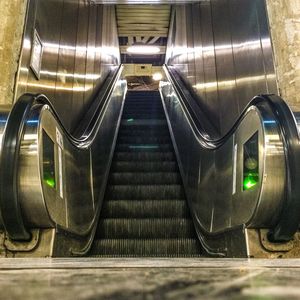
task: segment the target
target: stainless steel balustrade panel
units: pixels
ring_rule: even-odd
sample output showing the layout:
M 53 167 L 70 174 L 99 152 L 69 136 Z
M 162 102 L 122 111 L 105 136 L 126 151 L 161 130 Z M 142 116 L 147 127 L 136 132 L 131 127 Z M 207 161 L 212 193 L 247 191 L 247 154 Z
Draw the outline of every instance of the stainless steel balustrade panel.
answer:
M 217 83 L 220 123 L 220 128 L 230 128 L 233 119 L 234 121 L 240 113 L 240 100 L 237 96 L 237 89 L 235 70 L 235 63 L 233 55 L 233 45 L 229 42 L 232 38 L 230 12 L 228 4 L 224 1 L 218 2 L 212 1 L 212 14 L 215 50 L 216 63 Z M 218 111 L 216 107 L 214 111 Z
M 272 46 L 269 29 L 268 18 L 266 18 L 267 14 L 265 3 L 265 1 L 256 1 L 256 10 L 258 22 L 260 37 L 262 49 L 263 61 L 266 79 L 267 89 L 267 93 L 273 93 L 278 90 L 276 83 L 276 79 L 274 69 Z
M 284 198 L 285 178 L 285 163 L 283 142 L 280 137 L 280 132 L 274 116 L 267 105 L 250 106 L 233 135 L 228 138 L 224 144 L 217 148 L 209 148 L 205 146 L 197 134 L 197 129 L 192 127 L 182 106 L 170 82 L 165 79 L 160 86 L 164 105 L 176 150 L 190 208 L 194 218 L 198 232 L 219 233 L 244 224 L 249 227 L 270 227 L 277 219 Z M 243 190 L 243 145 L 256 133 L 258 133 L 259 165 L 259 182 L 249 190 Z M 234 162 L 235 145 L 237 150 L 236 168 Z
M 97 10 L 94 6 L 90 6 L 89 9 L 89 21 L 87 25 L 88 26 L 87 47 L 87 51 L 86 72 L 88 74 L 96 74 L 94 68 L 95 58 L 97 50 L 96 39 L 97 18 Z M 94 87 L 95 82 L 94 79 L 90 80 L 86 78 L 85 83 L 85 99 L 89 99 L 92 94 Z
M 176 37 L 168 40 L 166 64 L 176 69 L 197 95 L 199 104 L 221 135 L 225 134 L 230 128 L 251 99 L 258 94 L 271 93 L 277 93 L 277 89 L 269 30 L 265 5 L 264 1 L 258 0 L 210 0 L 202 2 L 177 5 L 173 7 L 176 23 L 172 20 L 168 35 Z
M 98 5 L 82 0 L 67 1 L 57 0 L 29 0 L 28 9 L 18 74 L 16 82 L 17 84 L 15 101 L 25 92 L 34 93 L 43 93 L 49 98 L 65 127 L 70 131 L 74 130 L 90 106 L 91 96 L 95 86 L 101 85 L 109 73 L 120 64 L 118 45 L 118 38 L 113 5 Z M 38 79 L 31 69 L 30 62 L 32 47 L 32 38 L 34 29 L 36 29 L 44 46 L 41 64 L 40 78 Z
M 85 90 L 85 87 L 87 79 L 83 74 L 86 74 L 87 66 L 87 47 L 83 47 L 86 45 L 88 38 L 88 24 L 87 20 L 89 20 L 89 6 L 83 2 L 79 2 L 79 11 L 77 23 L 76 28 L 77 33 L 76 36 L 76 45 L 81 45 L 75 48 L 75 53 L 74 70 L 74 74 L 79 74 L 74 78 L 73 85 L 73 90 Z M 72 110 L 75 116 L 81 115 L 79 114 L 86 101 L 85 94 L 84 92 L 73 92 L 72 95 Z M 78 122 L 77 118 L 73 118 L 71 124 L 71 128 L 73 129 L 79 124 L 75 124 Z M 99 70 L 96 71 L 99 72 Z
M 24 139 L 21 144 L 19 168 L 19 197 L 26 224 L 33 228 L 50 227 L 57 225 L 71 232 L 81 235 L 86 234 L 91 227 L 101 204 L 105 187 L 114 142 L 126 91 L 126 81 L 120 79 L 116 84 L 113 92 L 99 123 L 95 129 L 97 133 L 93 141 L 77 146 L 71 143 L 47 105 L 36 107 L 31 113 L 30 118 L 26 123 Z M 43 178 L 43 131 L 47 134 L 54 144 L 55 169 L 55 188 L 48 185 Z
M 204 69 L 204 82 L 197 82 L 195 86 L 196 93 L 200 93 L 200 96 L 203 89 L 205 92 L 205 107 L 211 121 L 215 126 L 216 128 L 220 129 L 219 110 L 218 91 L 216 88 L 217 77 L 216 68 L 216 62 L 214 44 L 214 34 L 212 25 L 211 4 L 210 2 L 205 2 L 201 7 L 201 21 L 202 49 Z

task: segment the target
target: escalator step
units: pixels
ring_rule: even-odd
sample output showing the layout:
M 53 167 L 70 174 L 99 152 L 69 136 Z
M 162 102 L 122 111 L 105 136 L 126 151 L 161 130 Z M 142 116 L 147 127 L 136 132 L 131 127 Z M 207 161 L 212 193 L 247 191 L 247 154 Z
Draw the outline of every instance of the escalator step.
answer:
M 139 133 L 137 134 L 142 134 L 146 132 L 153 131 L 154 131 L 155 134 L 160 132 L 163 131 L 165 132 L 163 133 L 169 136 L 168 126 L 167 128 L 167 122 L 159 122 L 155 124 L 143 124 L 133 125 L 129 122 L 124 122 L 126 123 L 123 123 L 120 129 L 120 132 L 127 131 L 128 133 L 133 130 L 137 131 Z
M 106 199 L 114 199 L 119 200 L 126 199 L 133 200 L 138 199 L 136 200 L 147 199 L 153 200 L 168 199 L 185 199 L 185 195 L 184 193 L 183 186 L 179 184 L 174 184 L 172 185 L 108 185 L 107 190 L 107 195 Z
M 130 152 L 141 151 L 160 152 L 171 152 L 173 149 L 172 145 L 168 144 L 117 144 L 116 147 L 116 151 L 121 152 L 126 152 L 126 151 Z
M 125 120 L 132 119 L 157 119 L 164 120 L 164 115 L 162 114 L 156 114 L 152 115 L 148 114 L 140 114 L 136 113 L 138 114 L 124 114 L 122 117 L 122 119 L 127 119 Z
M 117 161 L 171 161 L 175 160 L 175 156 L 173 152 L 115 152 L 114 159 Z
M 126 129 L 120 129 L 119 133 L 119 137 L 128 137 L 128 138 L 132 137 L 137 138 L 150 137 L 154 138 L 155 137 L 165 137 L 170 138 L 169 134 L 166 130 L 165 128 L 154 128 L 146 130 L 137 128 L 137 126 L 131 126 L 130 128 Z
M 95 240 L 93 246 L 91 250 L 90 255 L 96 257 L 179 257 L 187 257 L 200 256 L 201 254 L 199 250 L 200 248 L 199 242 L 196 238 L 194 239 L 109 239 Z
M 114 172 L 110 174 L 109 180 L 109 184 L 114 185 L 137 184 L 180 184 L 181 182 L 181 177 L 179 173 L 177 172 L 168 173 L 156 172 L 124 172 L 118 173 Z
M 150 114 L 157 113 L 163 113 L 163 108 L 160 106 L 141 106 L 137 107 L 137 105 L 133 105 L 129 107 L 129 106 L 124 107 L 123 113 L 125 114 L 130 113 L 138 113 L 145 114 L 152 113 Z
M 176 162 L 174 161 L 163 161 L 159 162 L 155 161 L 154 162 L 144 161 L 113 161 L 111 169 L 112 172 L 142 172 L 140 171 L 149 172 L 171 172 L 178 171 L 178 167 Z
M 125 143 L 132 144 L 156 144 L 163 143 L 161 144 L 171 143 L 171 140 L 169 136 L 149 136 L 146 134 L 143 136 L 128 136 L 123 134 L 118 137 L 118 143 L 123 144 L 127 144 Z
M 180 218 L 186 218 L 190 217 L 188 207 L 185 200 L 120 200 L 111 200 L 103 202 L 102 215 L 106 218 L 169 218 L 173 217 Z
M 161 118 L 153 118 L 155 117 L 149 118 L 134 118 L 130 117 L 125 119 L 123 117 L 121 120 L 121 127 L 126 128 L 131 130 L 137 128 L 143 127 L 146 126 L 151 127 L 156 129 L 159 126 L 166 126 L 167 124 L 166 120 Z
M 153 218 L 149 219 L 143 218 L 139 219 L 131 218 L 102 218 L 99 223 L 96 234 L 96 238 L 127 238 L 131 239 L 142 238 L 190 238 L 194 237 L 194 229 L 192 221 L 190 219 L 182 218 Z

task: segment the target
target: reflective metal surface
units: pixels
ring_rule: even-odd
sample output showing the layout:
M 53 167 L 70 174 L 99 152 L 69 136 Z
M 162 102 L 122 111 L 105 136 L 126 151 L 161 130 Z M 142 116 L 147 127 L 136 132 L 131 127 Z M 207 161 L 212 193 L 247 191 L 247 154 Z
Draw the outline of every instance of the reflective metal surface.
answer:
M 170 26 L 166 63 L 176 69 L 198 96 L 199 105 L 213 123 L 221 135 L 227 132 L 232 126 L 252 97 L 259 94 L 270 93 L 277 94 L 277 90 L 273 63 L 271 43 L 264 0 L 246 0 L 242 1 L 234 0 L 211 0 L 190 4 L 173 5 L 173 19 Z
M 67 130 L 73 130 L 84 113 L 89 106 L 94 87 L 100 85 L 111 71 L 120 63 L 116 22 L 114 5 L 97 5 L 81 0 L 72 1 L 50 0 L 44 1 L 30 0 L 28 11 L 21 56 L 19 76 L 17 80 L 17 91 L 15 96 L 17 100 L 24 92 L 35 93 L 44 93 L 50 100 Z M 38 80 L 30 68 L 30 62 L 32 46 L 32 31 L 36 29 L 41 39 L 43 46 L 43 52 L 41 66 L 40 79 Z
M 58 227 L 62 230 L 79 236 L 92 234 L 91 230 L 100 210 L 108 172 L 120 119 L 126 90 L 126 81 L 120 78 L 117 82 L 111 95 L 101 114 L 101 118 L 95 125 L 93 131 L 97 133 L 92 139 L 76 145 L 70 139 L 48 105 L 38 105 L 33 108 L 29 118 L 26 123 L 24 137 L 21 144 L 19 163 L 19 195 L 21 202 L 22 212 L 27 225 L 31 228 L 39 228 Z M 49 136 L 54 152 L 54 173 L 53 182 L 46 180 L 45 175 L 45 145 L 44 141 L 45 135 Z M 77 250 L 73 243 L 74 251 Z
M 161 83 L 161 93 L 179 164 L 190 208 L 193 215 L 197 231 L 201 235 L 214 235 L 224 233 L 229 230 L 234 230 L 242 226 L 246 226 L 250 228 L 270 228 L 278 219 L 284 198 L 284 192 L 286 183 L 284 147 L 280 130 L 271 109 L 265 104 L 259 104 L 248 109 L 232 135 L 225 142 L 218 146 L 206 144 L 199 137 L 196 127 L 191 122 L 176 91 L 167 77 Z M 258 136 L 258 166 L 259 180 L 257 184 L 249 189 L 244 190 L 243 171 L 245 150 L 244 145 L 256 132 Z

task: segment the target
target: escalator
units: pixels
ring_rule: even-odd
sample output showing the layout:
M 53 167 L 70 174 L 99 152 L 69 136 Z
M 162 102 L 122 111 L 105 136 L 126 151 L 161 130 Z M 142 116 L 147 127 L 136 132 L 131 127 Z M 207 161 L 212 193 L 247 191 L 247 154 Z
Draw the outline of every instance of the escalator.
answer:
M 158 91 L 146 91 L 144 92 L 128 92 L 125 101 L 123 113 L 108 183 L 94 243 L 90 252 L 90 256 L 165 256 L 169 257 L 186 256 L 199 256 L 201 252 L 201 247 L 196 235 L 187 204 L 183 187 L 159 93 Z
M 208 120 L 186 85 L 172 68 L 164 67 L 165 74 L 160 83 L 159 91 L 136 92 L 128 91 L 121 66 L 109 79 L 107 85 L 99 90 L 85 120 L 73 136 L 66 130 L 50 101 L 43 95 L 24 94 L 11 111 L 1 110 L 0 202 L 1 220 L 0 240 L 6 256 L 27 257 L 91 256 L 96 257 L 178 257 L 205 256 L 230 257 L 279 257 L 298 249 L 298 232 L 300 217 L 300 171 L 300 147 L 297 118 L 281 98 L 274 95 L 261 95 L 253 98 L 232 127 L 223 137 L 216 138 L 209 131 Z

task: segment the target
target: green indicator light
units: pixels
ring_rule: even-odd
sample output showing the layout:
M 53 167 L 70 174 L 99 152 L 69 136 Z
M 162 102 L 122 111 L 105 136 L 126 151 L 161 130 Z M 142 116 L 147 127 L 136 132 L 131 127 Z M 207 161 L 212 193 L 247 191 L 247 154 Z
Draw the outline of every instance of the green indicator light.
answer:
M 247 190 L 251 188 L 257 184 L 257 181 L 252 177 L 246 177 L 244 180 L 243 184 L 244 186 L 244 190 Z
M 49 179 L 45 179 L 46 184 L 53 188 L 55 187 L 55 180 L 52 178 L 47 178 Z
M 127 122 L 133 122 L 135 120 L 132 118 L 128 119 L 127 118 Z

